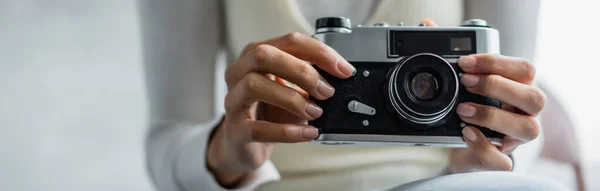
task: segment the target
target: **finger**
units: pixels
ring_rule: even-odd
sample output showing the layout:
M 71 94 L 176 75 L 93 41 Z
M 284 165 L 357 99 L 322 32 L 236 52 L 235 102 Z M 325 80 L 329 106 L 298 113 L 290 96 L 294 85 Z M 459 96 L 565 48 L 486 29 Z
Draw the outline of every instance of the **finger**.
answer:
M 303 89 L 307 91 L 311 95 L 318 99 L 324 100 L 332 96 L 335 92 L 334 88 L 321 77 L 314 67 L 299 59 L 273 46 L 263 44 L 250 51 L 234 64 L 238 71 L 239 72 L 247 72 L 270 73 L 276 76 L 296 84 Z
M 246 75 L 236 86 L 233 91 L 226 96 L 226 104 L 225 106 L 227 111 L 234 114 L 242 114 L 242 116 L 246 116 L 246 109 L 252 104 L 259 101 L 285 109 L 307 120 L 311 120 L 321 116 L 323 110 L 312 102 L 308 102 L 301 93 L 271 80 L 260 74 L 252 72 Z
M 274 123 L 296 124 L 300 125 L 305 124 L 303 125 L 309 124 L 307 120 L 294 114 L 289 112 L 288 110 L 278 107 L 271 106 L 267 107 L 264 107 L 268 105 L 267 104 L 263 104 L 264 109 L 258 113 L 263 114 L 262 118 L 255 118 L 258 120 L 265 120 Z M 248 119 L 247 116 L 246 118 L 242 118 L 244 119 Z
M 426 25 L 424 26 L 430 26 L 435 27 L 439 26 L 431 19 L 427 18 L 424 19 L 420 22 Z
M 277 123 L 301 124 L 307 125 L 308 121 L 307 120 L 302 118 L 295 115 L 290 115 L 286 110 L 279 107 L 272 107 L 274 108 L 269 108 L 269 112 L 273 119 L 269 120 L 270 122 Z M 285 86 L 293 89 L 302 94 L 305 99 L 309 99 L 309 93 L 300 88 L 296 85 L 289 82 L 283 79 L 278 77 L 274 77 L 274 78 L 276 82 Z M 308 101 L 314 104 L 314 103 L 315 102 Z
M 502 141 L 502 146 L 499 150 L 504 153 L 506 154 L 510 154 L 519 146 L 524 143 L 523 141 L 511 136 L 505 136 L 503 140 Z
M 251 130 L 249 141 L 264 142 L 274 142 L 289 143 L 302 142 L 309 141 L 315 139 L 318 135 L 318 130 L 312 126 L 292 124 L 278 124 L 265 121 L 245 121 L 246 125 Z
M 525 142 L 531 141 L 539 135 L 540 129 L 539 121 L 533 116 L 517 114 L 494 107 L 481 105 L 473 103 L 460 103 L 457 108 L 457 113 L 462 120 L 468 123 L 485 127 L 490 129 L 519 139 Z
M 463 56 L 458 59 L 458 63 L 462 70 L 468 73 L 481 74 L 496 74 L 521 83 L 530 84 L 533 82 L 535 75 L 535 68 L 526 60 L 520 58 L 510 57 L 500 55 L 490 54 L 474 54 L 476 55 Z
M 309 97 L 309 96 L 308 92 L 307 92 L 296 85 L 289 82 L 281 78 L 278 77 L 277 76 L 275 81 L 279 83 L 295 90 L 302 94 L 307 100 Z
M 484 135 L 477 128 L 470 126 L 466 126 L 462 131 L 463 137 L 469 146 L 470 150 L 474 153 L 487 170 L 491 170 L 508 171 L 512 170 L 513 165 L 512 160 L 508 156 L 497 149 L 494 145 L 490 143 Z
M 461 78 L 461 82 L 466 88 L 470 92 L 492 98 L 516 107 L 529 114 L 534 115 L 538 114 L 544 107 L 546 98 L 545 94 L 535 87 L 523 84 L 510 80 L 498 75 L 483 75 L 463 74 Z
M 271 45 L 298 58 L 309 62 L 315 64 L 320 68 L 333 75 L 340 78 L 347 78 L 351 76 L 356 72 L 355 68 L 333 49 L 325 44 L 309 36 L 298 33 L 288 33 L 290 34 L 260 42 L 250 43 L 245 49 L 246 52 L 251 52 L 249 51 L 263 44 Z

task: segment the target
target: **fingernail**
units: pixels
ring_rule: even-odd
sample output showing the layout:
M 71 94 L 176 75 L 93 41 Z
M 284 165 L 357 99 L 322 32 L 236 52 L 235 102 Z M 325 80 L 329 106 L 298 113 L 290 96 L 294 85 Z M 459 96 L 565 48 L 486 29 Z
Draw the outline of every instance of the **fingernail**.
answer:
M 303 138 L 308 139 L 313 139 L 317 137 L 318 135 L 318 130 L 316 128 L 312 127 L 307 127 L 302 129 L 302 133 L 301 133 Z
M 458 65 L 463 69 L 468 69 L 474 67 L 474 66 L 476 62 L 475 58 L 472 56 L 460 56 L 458 60 Z
M 468 104 L 467 104 L 462 103 L 458 105 L 457 109 L 457 113 L 462 116 L 469 117 L 470 117 L 474 116 L 476 112 L 476 108 Z
M 461 83 L 465 86 L 467 87 L 471 87 L 476 86 L 480 78 L 479 76 L 470 74 L 463 74 L 461 79 Z
M 331 97 L 335 93 L 335 89 L 333 87 L 322 80 L 319 80 L 317 83 L 317 92 L 323 96 L 327 98 Z
M 354 66 L 351 65 L 351 64 L 346 61 L 342 59 L 340 59 L 337 64 L 338 69 L 345 75 L 348 76 L 354 76 L 356 74 L 356 70 Z
M 321 116 L 323 112 L 323 110 L 319 107 L 311 103 L 307 103 L 306 105 L 306 109 L 305 109 L 308 114 L 313 118 L 317 118 Z
M 462 131 L 464 138 L 468 139 L 468 140 L 472 141 L 472 142 L 477 140 L 477 136 L 473 129 L 472 128 L 474 127 L 464 127 Z

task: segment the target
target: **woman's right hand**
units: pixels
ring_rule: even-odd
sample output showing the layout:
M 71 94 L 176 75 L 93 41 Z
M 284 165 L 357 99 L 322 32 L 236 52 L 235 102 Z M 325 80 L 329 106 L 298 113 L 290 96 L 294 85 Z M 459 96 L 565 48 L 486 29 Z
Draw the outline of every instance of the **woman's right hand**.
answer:
M 297 33 L 291 33 L 284 36 L 258 42 L 249 43 L 244 49 L 240 57 L 227 68 L 225 78 L 228 88 L 228 93 L 225 99 L 226 114 L 224 120 L 216 130 L 209 144 L 207 156 L 207 166 L 222 186 L 227 187 L 234 187 L 252 176 L 252 172 L 263 164 L 270 156 L 276 143 L 290 143 L 310 141 L 318 136 L 317 129 L 307 125 L 307 120 L 313 120 L 321 116 L 323 110 L 307 99 L 308 95 L 320 100 L 329 99 L 334 93 L 334 88 L 325 81 L 310 63 L 314 64 L 334 76 L 345 79 L 353 75 L 357 70 L 346 61 L 334 50 L 328 46 L 308 36 Z

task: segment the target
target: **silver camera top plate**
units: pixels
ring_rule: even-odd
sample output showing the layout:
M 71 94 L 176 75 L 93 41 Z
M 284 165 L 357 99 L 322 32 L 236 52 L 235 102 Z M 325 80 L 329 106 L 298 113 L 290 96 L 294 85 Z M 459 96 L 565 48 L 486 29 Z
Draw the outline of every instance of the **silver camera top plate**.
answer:
M 368 26 L 364 27 L 356 27 L 351 30 L 345 29 L 343 32 L 337 31 L 326 32 L 314 34 L 313 38 L 323 42 L 334 49 L 347 60 L 351 62 L 397 62 L 402 58 L 389 58 L 387 46 L 382 46 L 388 43 L 388 39 L 389 31 L 471 31 L 475 32 L 476 38 L 476 47 L 477 53 L 487 53 L 500 54 L 499 43 L 499 33 L 496 29 L 483 27 L 435 27 L 401 26 Z

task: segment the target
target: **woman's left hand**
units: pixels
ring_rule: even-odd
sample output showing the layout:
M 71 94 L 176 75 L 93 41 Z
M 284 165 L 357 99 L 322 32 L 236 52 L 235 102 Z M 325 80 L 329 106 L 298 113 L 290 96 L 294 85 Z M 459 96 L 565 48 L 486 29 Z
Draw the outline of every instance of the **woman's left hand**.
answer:
M 545 104 L 546 97 L 541 91 L 532 85 L 535 75 L 535 68 L 529 63 L 523 59 L 491 54 L 477 54 L 459 57 L 458 63 L 465 73 L 460 80 L 469 92 L 493 98 L 501 102 L 502 108 L 487 106 L 468 102 L 458 104 L 457 112 L 462 120 L 468 123 L 486 127 L 492 130 L 505 134 L 501 147 L 493 146 L 478 128 L 467 126 L 462 130 L 464 140 L 468 143 L 469 148 L 451 150 L 449 165 L 448 169 L 450 173 L 456 173 L 489 170 L 511 171 L 513 167 L 512 159 L 508 156 L 520 145 L 535 139 L 540 133 L 540 124 L 536 117 L 543 108 Z
M 533 140 L 539 135 L 541 126 L 536 117 L 544 107 L 546 98 L 543 92 L 532 85 L 535 77 L 535 68 L 527 61 L 523 59 L 491 54 L 476 54 L 458 58 L 458 64 L 465 73 L 460 80 L 469 92 L 493 98 L 501 102 L 502 108 L 487 106 L 468 102 L 458 104 L 457 112 L 462 120 L 468 123 L 478 125 L 505 134 L 501 147 L 497 147 L 489 142 L 479 129 L 467 125 L 462 131 L 464 140 L 468 143 L 468 148 L 451 149 L 448 169 L 449 173 L 457 173 L 488 170 L 509 171 L 513 169 L 513 162 L 509 155 L 520 145 Z M 437 26 L 433 21 L 426 19 L 421 22 L 428 26 Z

